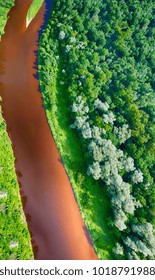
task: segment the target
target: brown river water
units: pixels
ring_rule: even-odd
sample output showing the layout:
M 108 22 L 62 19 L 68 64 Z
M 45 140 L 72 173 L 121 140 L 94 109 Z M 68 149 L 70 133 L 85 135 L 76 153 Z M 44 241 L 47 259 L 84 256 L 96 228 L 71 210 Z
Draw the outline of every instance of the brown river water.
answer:
M 4 35 L 0 43 L 0 91 L 3 101 L 2 103 L 3 115 L 7 125 L 7 130 L 11 140 L 15 157 L 15 164 L 18 181 L 20 186 L 20 190 L 23 206 L 31 236 L 31 240 L 34 253 L 34 258 L 40 260 L 70 260 L 98 259 L 92 245 L 89 235 L 80 213 L 70 182 L 63 166 L 55 143 L 51 134 L 42 103 L 42 99 L 39 90 L 39 81 L 35 78 L 37 71 L 35 66 L 38 35 L 38 30 L 44 21 L 45 7 L 45 2 L 35 18 L 26 30 L 26 16 L 28 8 L 32 0 L 15 0 L 15 6 L 11 10 L 9 14 L 9 19 L 6 26 Z

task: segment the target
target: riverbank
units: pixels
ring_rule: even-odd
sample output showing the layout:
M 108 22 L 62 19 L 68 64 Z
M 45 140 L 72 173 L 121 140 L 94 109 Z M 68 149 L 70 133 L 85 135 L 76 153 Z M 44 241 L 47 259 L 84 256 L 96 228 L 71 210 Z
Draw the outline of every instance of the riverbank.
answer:
M 6 126 L 0 112 L 0 219 L 1 223 L 0 230 L 1 237 L 0 248 L 0 260 L 15 260 L 19 259 L 24 260 L 28 260 L 33 259 L 33 255 L 30 240 L 30 235 L 28 230 L 26 221 L 21 202 L 18 183 L 17 182 L 14 165 L 14 158 L 12 150 L 11 143 L 6 131 Z
M 16 158 L 16 171 L 20 187 L 20 191 L 29 229 L 31 234 L 33 250 L 35 255 L 35 259 L 97 259 L 96 255 L 89 238 L 87 230 L 82 220 L 68 177 L 62 164 L 61 159 L 50 131 L 42 104 L 42 98 L 39 89 L 39 83 L 37 77 L 37 71 L 36 60 L 38 33 L 39 28 L 44 24 L 45 3 L 35 18 L 26 30 L 26 16 L 29 5 L 31 1 L 20 0 L 19 5 L 17 5 L 11 10 L 10 15 L 0 47 L 0 57 L 3 64 L 4 71 L 0 81 L 6 86 L 2 88 L 1 93 L 3 97 L 3 114 L 6 121 L 10 137 L 14 147 L 14 154 Z
M 43 3 L 44 0 L 33 0 L 31 5 L 28 11 L 26 19 L 26 27 L 28 27 L 28 26 L 33 19 L 33 17 L 34 19 L 37 13 L 41 7 Z
M 19 188 L 15 172 L 14 163 L 15 159 L 12 150 L 11 143 L 6 130 L 6 125 L 2 117 L 0 108 L 0 215 L 1 227 L 0 232 L 1 236 L 0 249 L 0 260 L 18 260 L 16 259 L 28 260 L 33 259 L 33 255 L 30 240 L 30 235 L 28 230 L 26 221 L 25 216 L 23 211 L 20 197 Z M 0 34 L 3 34 L 4 29 L 7 19 L 7 14 L 13 3 L 11 0 L 6 7 L 4 2 L 0 4 L 0 23 Z M 0 61 L 0 74 L 2 74 L 2 61 Z M 2 85 L 0 85 L 0 92 L 2 89 Z

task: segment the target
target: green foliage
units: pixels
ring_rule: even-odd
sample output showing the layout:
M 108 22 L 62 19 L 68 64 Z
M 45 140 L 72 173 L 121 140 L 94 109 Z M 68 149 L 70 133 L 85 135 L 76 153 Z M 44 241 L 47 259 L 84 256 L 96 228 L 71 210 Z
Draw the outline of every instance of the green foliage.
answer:
M 27 22 L 30 22 L 36 15 L 43 3 L 43 0 L 33 0 L 28 11 L 27 16 Z
M 0 39 L 3 33 L 4 35 L 4 29 L 7 19 L 7 15 L 10 9 L 14 4 L 15 0 L 0 0 Z
M 33 255 L 30 243 L 30 236 L 27 227 L 26 220 L 24 215 L 20 198 L 19 189 L 15 173 L 14 164 L 14 158 L 11 146 L 11 144 L 6 131 L 6 126 L 0 113 L 0 219 L 1 223 L 0 228 L 0 260 L 16 259 L 25 260 L 32 259 Z
M 111 211 L 107 211 L 107 216 L 109 228 L 117 240 L 116 247 L 114 251 L 114 258 L 120 258 L 137 259 L 148 259 L 155 256 L 154 249 L 149 252 L 147 236 L 142 244 L 132 229 L 135 222 L 143 227 L 148 224 L 154 224 L 155 186 L 154 182 L 155 174 L 155 161 L 154 157 L 155 147 L 155 138 L 154 133 L 155 129 L 154 66 L 154 20 L 153 16 L 154 6 L 154 1 L 115 1 L 108 0 L 104 1 L 78 0 L 59 0 L 55 2 L 48 26 L 43 34 L 40 46 L 40 57 L 39 62 L 40 80 L 47 116 L 70 179 L 74 181 L 77 171 L 82 172 L 83 178 L 87 178 L 86 172 L 94 178 L 94 203 L 91 208 L 92 214 L 85 220 L 87 224 L 92 223 L 91 216 L 95 219 L 104 211 L 105 201 L 111 201 Z M 89 190 L 91 183 L 86 184 L 73 184 L 79 204 L 80 202 L 79 195 L 81 191 Z M 102 206 L 96 208 L 98 190 L 95 186 L 97 182 L 104 191 L 104 201 Z M 90 144 L 93 140 L 98 142 L 92 152 L 90 152 Z M 103 219 L 103 224 L 96 224 L 100 229 L 102 233 L 106 232 Z M 109 243 L 101 245 L 101 250 L 109 250 Z M 80 203 L 82 213 L 85 213 L 88 206 Z M 77 163 L 84 159 L 84 164 L 79 167 Z M 76 158 L 77 165 L 74 169 L 73 157 Z M 155 231 L 150 227 L 151 235 Z M 83 195 L 82 200 L 87 201 Z M 103 147 L 108 144 L 108 149 Z M 70 139 L 76 139 L 72 143 Z M 79 146 L 77 155 L 76 149 Z M 66 157 L 67 152 L 70 156 Z M 117 157 L 118 152 L 121 156 Z

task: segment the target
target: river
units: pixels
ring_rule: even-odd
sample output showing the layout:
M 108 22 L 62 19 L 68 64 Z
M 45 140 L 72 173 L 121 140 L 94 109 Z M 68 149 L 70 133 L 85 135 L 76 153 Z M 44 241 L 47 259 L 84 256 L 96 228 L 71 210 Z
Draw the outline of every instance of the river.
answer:
M 38 32 L 44 21 L 44 17 L 46 13 L 46 7 L 45 2 L 35 18 L 26 29 L 26 16 L 31 0 L 15 0 L 15 6 L 11 9 L 3 37 L 0 43 L 0 92 L 3 100 L 2 104 L 3 116 L 7 125 L 7 130 L 12 143 L 15 160 L 16 173 L 20 187 L 20 192 L 24 210 L 29 228 L 34 255 L 35 260 L 86 260 L 98 259 L 92 245 L 87 229 L 83 221 L 70 183 L 51 133 L 43 107 L 41 94 L 39 90 L 39 83 L 37 76 L 36 56 L 38 48 Z

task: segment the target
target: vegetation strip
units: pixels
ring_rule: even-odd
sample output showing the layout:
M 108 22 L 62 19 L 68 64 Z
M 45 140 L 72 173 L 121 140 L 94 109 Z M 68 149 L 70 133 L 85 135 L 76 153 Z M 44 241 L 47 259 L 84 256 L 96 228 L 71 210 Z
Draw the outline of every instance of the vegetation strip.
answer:
M 33 0 L 28 11 L 26 19 L 26 26 L 28 26 L 33 18 L 35 18 L 35 17 L 37 13 L 41 7 L 44 1 L 45 0 Z
M 16 177 L 14 165 L 14 156 L 13 156 L 11 144 L 6 131 L 6 127 L 0 111 L 0 222 L 1 220 L 0 227 L 0 260 L 18 260 L 16 259 L 24 260 L 28 260 L 33 258 L 30 242 L 30 236 L 28 231 L 25 217 L 22 206 L 19 192 L 19 188 Z

